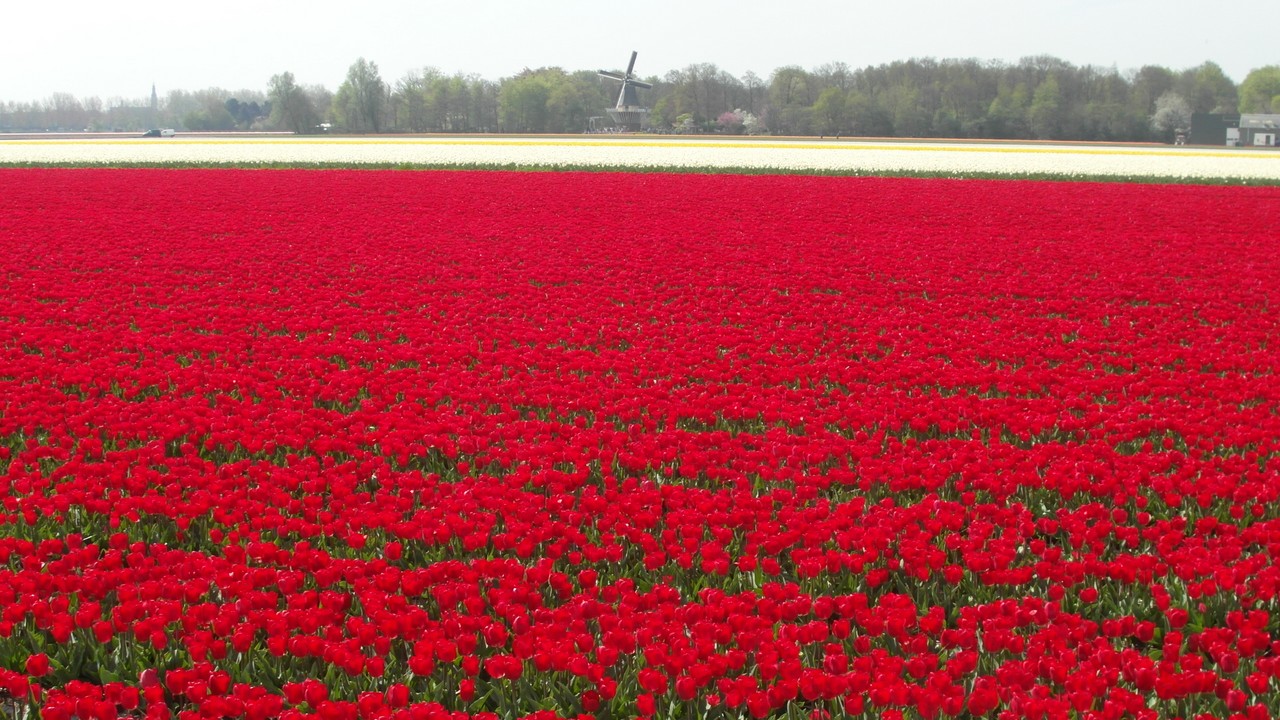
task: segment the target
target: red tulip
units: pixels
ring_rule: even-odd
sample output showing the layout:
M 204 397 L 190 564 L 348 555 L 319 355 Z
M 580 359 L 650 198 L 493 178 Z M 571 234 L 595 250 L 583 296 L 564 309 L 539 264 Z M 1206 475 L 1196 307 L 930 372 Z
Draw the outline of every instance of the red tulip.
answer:
M 636 697 L 636 706 L 638 714 L 643 717 L 650 717 L 654 715 L 656 711 L 656 704 L 653 695 L 649 693 L 642 693 Z
M 36 677 L 41 677 L 47 674 L 50 669 L 50 659 L 45 653 L 39 653 L 28 656 L 25 666 L 26 673 L 31 676 Z

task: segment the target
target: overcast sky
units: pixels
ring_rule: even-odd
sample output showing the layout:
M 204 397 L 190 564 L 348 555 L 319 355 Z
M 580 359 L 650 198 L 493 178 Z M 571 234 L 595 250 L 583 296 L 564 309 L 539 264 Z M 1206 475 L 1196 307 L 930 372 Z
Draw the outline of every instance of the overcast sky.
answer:
M 149 95 L 153 81 L 162 96 L 170 89 L 265 89 L 271 75 L 290 70 L 300 83 L 338 88 L 352 62 L 362 56 L 377 63 L 384 79 L 392 84 L 410 70 L 430 65 L 447 73 L 461 71 L 496 80 L 528 67 L 559 66 L 571 70 L 624 67 L 632 49 L 639 51 L 636 73 L 656 76 L 695 63 L 713 63 L 738 77 L 749 70 L 766 79 L 773 69 L 788 64 L 809 68 L 839 60 L 855 68 L 920 57 L 1015 61 L 1027 55 L 1050 54 L 1076 65 L 1115 66 L 1122 71 L 1154 63 L 1177 71 L 1212 59 L 1237 83 L 1253 68 L 1280 63 L 1277 23 L 1250 15 L 1269 4 L 1208 3 L 1185 0 L 928 0 L 873 2 L 842 0 L 698 1 L 534 0 L 370 0 L 363 4 L 322 0 L 221 0 L 205 3 L 140 0 L 128 2 L 10 2 L 0 13 L 0 100 L 35 100 L 61 91 L 80 96 L 139 98 Z

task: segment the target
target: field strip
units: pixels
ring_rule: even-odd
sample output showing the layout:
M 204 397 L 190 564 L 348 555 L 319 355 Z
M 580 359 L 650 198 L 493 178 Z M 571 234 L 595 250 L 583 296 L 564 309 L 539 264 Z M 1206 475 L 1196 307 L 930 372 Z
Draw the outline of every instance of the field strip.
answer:
M 1206 157 L 1280 161 L 1280 153 L 1266 151 L 1116 147 L 1097 147 L 1050 145 L 1045 146 L 890 142 L 811 142 L 680 140 L 589 140 L 386 138 L 298 138 L 182 138 L 159 140 L 138 138 L 95 140 L 91 139 L 25 140 L 4 141 L 4 144 L 41 146 L 74 145 L 130 145 L 160 143 L 168 145 L 215 146 L 222 145 L 332 145 L 554 147 L 713 148 L 837 151 L 867 151 L 1052 154 L 1188 157 Z
M 796 173 L 428 171 L 204 168 L 176 163 L 137 169 L 0 168 L 0 720 L 220 718 L 316 720 L 951 719 L 1082 717 L 1280 719 L 1280 392 L 1279 187 L 807 176 Z M 341 148 L 353 157 L 642 158 L 703 162 L 806 155 L 777 150 L 358 144 Z M 1220 158 L 867 152 L 894 161 L 1132 167 L 1225 162 Z M 282 146 L 156 144 L 151 153 L 277 153 Z M 862 158 L 865 154 L 805 152 L 812 158 Z
M 609 137 L 254 137 L 181 136 L 163 139 L 123 138 L 0 138 L 0 165 L 173 165 L 312 166 L 652 170 L 859 174 L 916 174 L 955 177 L 1013 177 L 1059 179 L 1103 179 L 1280 183 L 1280 153 L 1264 149 L 1192 148 L 1053 144 L 842 140 Z

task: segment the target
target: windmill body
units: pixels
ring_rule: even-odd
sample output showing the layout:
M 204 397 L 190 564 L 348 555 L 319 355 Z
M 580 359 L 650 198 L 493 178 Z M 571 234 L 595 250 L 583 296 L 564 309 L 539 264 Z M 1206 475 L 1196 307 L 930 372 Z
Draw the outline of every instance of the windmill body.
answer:
M 633 73 L 637 52 L 633 51 L 625 74 L 601 70 L 597 72 L 601 76 L 620 81 L 622 85 L 616 106 L 607 111 L 617 126 L 629 131 L 634 132 L 641 130 L 647 122 L 649 115 L 649 109 L 641 106 L 638 99 L 637 88 L 651 89 L 653 85 L 636 79 Z

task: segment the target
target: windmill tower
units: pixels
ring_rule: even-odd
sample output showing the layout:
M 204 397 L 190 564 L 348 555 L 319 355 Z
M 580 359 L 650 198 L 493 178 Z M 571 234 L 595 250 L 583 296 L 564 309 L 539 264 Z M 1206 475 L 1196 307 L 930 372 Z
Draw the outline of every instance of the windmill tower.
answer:
M 640 130 L 649 118 L 649 109 L 641 106 L 638 100 L 636 88 L 652 89 L 652 85 L 636 79 L 632 73 L 638 52 L 633 51 L 626 72 L 622 74 L 601 70 L 597 72 L 601 76 L 620 81 L 622 85 L 616 106 L 607 112 L 617 125 L 628 131 L 635 132 Z

